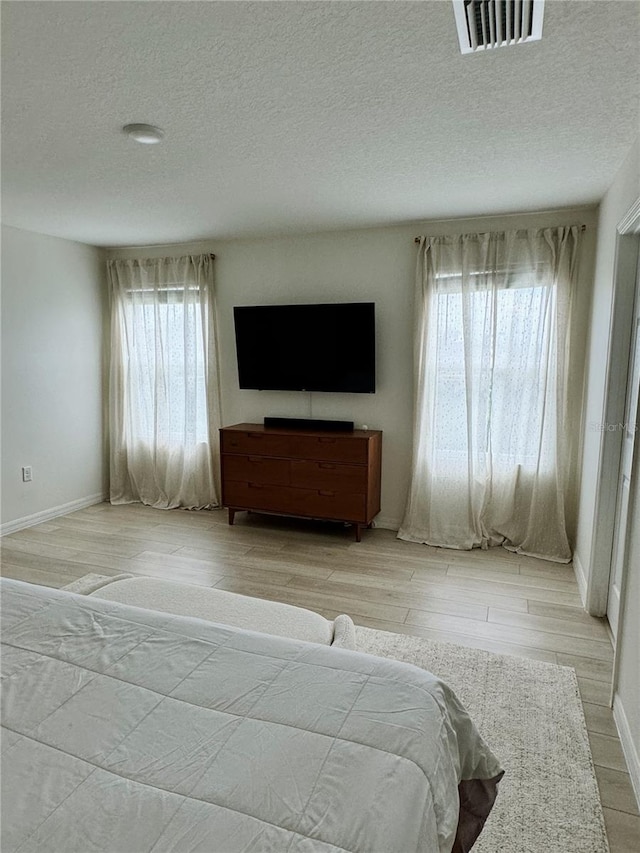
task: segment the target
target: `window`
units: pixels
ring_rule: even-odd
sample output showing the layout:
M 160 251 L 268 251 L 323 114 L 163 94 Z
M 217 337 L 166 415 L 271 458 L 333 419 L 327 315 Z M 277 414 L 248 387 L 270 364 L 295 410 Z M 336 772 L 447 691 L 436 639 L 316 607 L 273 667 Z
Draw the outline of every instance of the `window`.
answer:
M 135 299 L 130 291 L 125 307 L 125 324 L 131 341 L 126 355 L 130 413 L 129 429 L 131 441 L 141 441 L 167 447 L 182 447 L 189 441 L 208 442 L 207 401 L 204 342 L 200 331 L 203 325 L 203 310 L 198 294 L 191 288 L 190 299 L 185 299 L 184 287 L 174 286 L 161 291 L 137 292 Z M 148 357 L 157 349 L 164 354 L 163 358 Z
M 112 302 L 110 393 L 111 501 L 116 504 L 136 501 L 162 508 L 181 506 L 195 508 L 217 505 L 218 460 L 213 458 L 217 448 L 217 433 L 220 422 L 218 367 L 216 351 L 213 285 L 213 258 L 208 255 L 186 257 L 110 261 L 108 265 Z
M 412 541 L 463 549 L 501 544 L 524 553 L 566 561 L 571 555 L 566 522 L 566 502 L 570 499 L 576 462 L 576 443 L 571 441 L 571 427 L 564 419 L 579 411 L 581 391 L 569 382 L 569 366 L 572 362 L 570 311 L 576 278 L 579 227 L 457 235 L 421 238 L 416 285 L 416 363 L 414 443 L 411 482 L 405 515 L 398 536 Z
M 539 464 L 540 440 L 544 410 L 545 385 L 540 380 L 540 358 L 550 327 L 549 320 L 555 310 L 555 287 L 529 283 L 527 276 L 510 280 L 509 286 L 493 290 L 476 289 L 465 296 L 462 291 L 461 277 L 448 278 L 446 289 L 435 297 L 437 357 L 433 378 L 436 388 L 434 443 L 436 451 L 441 458 L 449 457 L 453 466 L 456 460 L 465 467 L 469 451 L 469 433 L 456 427 L 466 423 L 470 390 L 467 385 L 467 375 L 471 372 L 473 379 L 483 390 L 483 398 L 477 406 L 473 431 L 477 438 L 475 450 L 481 459 L 491 452 L 494 464 L 502 466 L 520 465 L 533 470 Z

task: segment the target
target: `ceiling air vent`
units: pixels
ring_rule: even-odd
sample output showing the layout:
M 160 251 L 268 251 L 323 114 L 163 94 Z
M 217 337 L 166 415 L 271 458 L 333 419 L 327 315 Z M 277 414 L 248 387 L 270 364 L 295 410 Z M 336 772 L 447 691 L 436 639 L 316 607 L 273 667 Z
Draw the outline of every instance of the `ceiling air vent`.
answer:
M 454 10 L 461 52 L 465 54 L 534 41 L 542 39 L 544 0 L 453 0 Z

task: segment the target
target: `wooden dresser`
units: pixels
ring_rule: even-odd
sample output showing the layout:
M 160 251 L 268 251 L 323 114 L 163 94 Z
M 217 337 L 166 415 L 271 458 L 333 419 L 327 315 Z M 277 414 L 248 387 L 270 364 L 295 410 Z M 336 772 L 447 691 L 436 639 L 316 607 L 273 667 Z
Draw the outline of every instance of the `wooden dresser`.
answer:
M 241 509 L 353 523 L 357 541 L 361 541 L 361 529 L 369 525 L 380 510 L 381 458 L 382 432 L 377 430 L 344 432 L 295 430 L 247 423 L 221 428 L 221 460 L 222 504 L 229 509 L 229 524 L 233 523 L 235 513 Z

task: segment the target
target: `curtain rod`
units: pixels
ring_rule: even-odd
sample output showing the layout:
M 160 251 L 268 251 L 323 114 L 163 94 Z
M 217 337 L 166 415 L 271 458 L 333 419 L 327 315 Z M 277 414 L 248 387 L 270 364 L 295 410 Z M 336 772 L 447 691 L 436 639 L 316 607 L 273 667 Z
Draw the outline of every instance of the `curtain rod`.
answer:
M 415 237 L 414 238 L 414 243 L 419 244 L 422 238 L 418 236 L 417 236 Z M 586 224 L 585 226 L 584 224 L 579 226 L 579 230 L 583 233 L 586 229 Z M 514 229 L 517 230 L 522 230 L 520 229 Z M 522 229 L 525 230 L 527 229 Z
M 103 251 L 116 253 L 120 251 L 134 251 L 148 249 L 164 248 L 163 246 L 156 244 L 146 244 L 148 245 L 134 246 L 112 247 L 101 247 Z M 213 259 L 217 259 L 215 253 L 199 252 L 187 252 L 186 255 L 203 255 L 208 256 Z M 158 258 L 167 257 L 165 258 L 178 257 L 173 255 L 159 255 Z M 116 259 L 127 259 L 125 258 L 113 258 Z M 148 259 L 154 259 L 153 257 Z

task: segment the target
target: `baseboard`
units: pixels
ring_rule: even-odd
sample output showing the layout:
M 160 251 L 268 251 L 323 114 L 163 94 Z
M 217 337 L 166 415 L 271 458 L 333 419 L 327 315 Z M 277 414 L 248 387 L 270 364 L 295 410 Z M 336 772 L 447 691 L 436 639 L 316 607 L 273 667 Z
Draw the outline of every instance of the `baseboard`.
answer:
M 82 498 L 8 522 L 0 526 L 0 537 L 44 522 L 52 519 L 86 507 L 100 503 L 106 499 L 106 495 L 102 493 L 92 495 Z
M 588 587 L 586 575 L 577 552 L 574 552 L 573 557 L 573 565 L 574 573 L 577 583 L 580 596 L 584 607 L 586 607 L 587 599 L 587 587 Z
M 378 515 L 374 521 L 374 527 L 385 529 L 388 529 L 396 531 L 400 528 L 400 521 L 401 520 Z
M 623 705 L 618 694 L 614 695 L 613 710 L 613 715 L 618 731 L 623 752 L 626 762 L 632 785 L 638 806 L 640 809 L 640 758 L 637 747 L 634 740 Z

